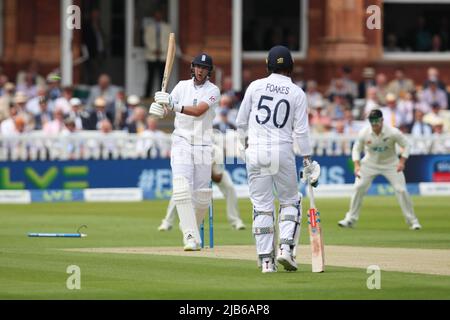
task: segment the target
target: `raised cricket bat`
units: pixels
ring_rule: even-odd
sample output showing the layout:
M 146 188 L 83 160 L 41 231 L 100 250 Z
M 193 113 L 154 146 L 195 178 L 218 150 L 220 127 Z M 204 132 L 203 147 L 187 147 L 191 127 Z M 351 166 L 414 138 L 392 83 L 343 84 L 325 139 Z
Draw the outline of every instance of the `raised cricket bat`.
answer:
M 308 189 L 309 193 L 310 205 L 308 216 L 309 231 L 311 248 L 312 260 L 312 272 L 324 272 L 325 261 L 324 256 L 324 247 L 323 242 L 322 231 L 320 223 L 320 214 L 317 210 L 314 199 L 313 188 L 308 180 Z
M 171 73 L 175 57 L 176 50 L 175 35 L 174 33 L 170 33 L 169 36 L 168 48 L 167 53 L 165 65 L 161 87 L 161 91 L 163 92 L 167 92 L 167 88 Z

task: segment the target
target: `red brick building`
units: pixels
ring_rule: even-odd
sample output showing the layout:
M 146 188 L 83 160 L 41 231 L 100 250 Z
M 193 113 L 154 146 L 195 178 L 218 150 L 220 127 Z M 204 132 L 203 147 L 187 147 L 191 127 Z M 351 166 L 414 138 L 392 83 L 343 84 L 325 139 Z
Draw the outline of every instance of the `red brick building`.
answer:
M 87 15 L 94 2 L 100 10 L 103 24 L 109 37 L 109 54 L 107 63 L 116 83 L 127 86 L 128 91 L 138 91 L 146 74 L 140 73 L 139 63 L 144 63 L 137 56 L 142 55 L 142 44 L 136 38 L 136 28 L 141 22 L 143 16 L 150 15 L 155 6 L 160 6 L 166 10 L 167 17 L 177 35 L 177 40 L 181 50 L 187 56 L 192 56 L 201 51 L 206 51 L 214 57 L 215 63 L 222 72 L 222 76 L 232 75 L 236 81 L 240 76 L 237 70 L 249 69 L 253 79 L 265 74 L 265 56 L 267 52 L 262 46 L 253 44 L 257 50 L 245 48 L 253 39 L 262 38 L 261 33 L 277 29 L 277 25 L 284 25 L 285 30 L 291 31 L 291 38 L 298 47 L 294 52 L 296 63 L 304 68 L 306 79 L 315 78 L 323 88 L 344 64 L 352 66 L 354 78 L 359 81 L 363 67 L 371 66 L 392 76 L 396 67 L 402 66 L 410 78 L 421 84 L 426 74 L 426 69 L 432 65 L 440 68 L 442 80 L 450 84 L 450 48 L 445 48 L 435 53 L 430 50 L 421 52 L 414 51 L 414 45 L 407 45 L 407 35 L 416 34 L 399 28 L 411 22 L 414 27 L 413 12 L 420 12 L 428 21 L 431 30 L 444 30 L 446 27 L 432 26 L 433 22 L 440 19 L 439 12 L 445 15 L 450 7 L 450 2 L 442 1 L 441 8 L 423 1 L 365 0 L 286 0 L 273 4 L 267 1 L 239 0 L 172 0 L 158 1 L 104 0 L 100 1 L 76 0 L 73 4 L 80 5 L 83 15 Z M 58 67 L 60 62 L 60 41 L 61 9 L 59 0 L 0 0 L 2 19 L 2 30 L 0 62 L 4 72 L 11 77 L 32 60 L 40 61 L 41 73 L 45 74 Z M 383 20 L 382 29 L 368 30 L 366 23 L 371 14 L 366 11 L 371 4 L 381 7 Z M 399 39 L 398 50 L 393 53 L 386 52 L 386 39 L 392 39 L 392 34 L 400 39 L 405 38 L 402 52 Z M 73 43 L 73 54 L 75 58 L 81 56 L 82 32 L 75 29 Z M 175 73 L 182 79 L 189 75 L 188 60 L 180 60 Z M 83 66 L 74 67 L 74 83 L 80 83 L 83 78 Z M 425 41 L 428 34 L 433 37 L 433 45 L 437 36 L 431 31 L 424 35 Z M 128 34 L 133 34 L 134 40 L 127 42 Z M 394 17 L 395 12 L 406 12 Z M 442 41 L 448 41 L 443 32 Z M 393 31 L 387 34 L 386 27 Z M 247 21 L 248 17 L 252 17 L 252 21 Z

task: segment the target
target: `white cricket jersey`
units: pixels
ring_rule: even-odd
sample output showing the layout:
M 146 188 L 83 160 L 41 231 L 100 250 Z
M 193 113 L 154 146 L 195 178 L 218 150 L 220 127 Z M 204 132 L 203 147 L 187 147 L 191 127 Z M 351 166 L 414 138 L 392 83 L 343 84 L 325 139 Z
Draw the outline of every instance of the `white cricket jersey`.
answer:
M 195 85 L 193 79 L 181 81 L 176 85 L 171 94 L 174 103 L 183 106 L 195 106 L 202 102 L 208 103 L 209 108 L 204 114 L 199 117 L 195 117 L 177 112 L 175 118 L 174 126 L 175 128 L 173 134 L 184 138 L 192 145 L 212 145 L 212 123 L 215 116 L 215 109 L 218 105 L 220 94 L 219 88 L 208 80 L 203 84 L 199 86 Z
M 372 130 L 370 125 L 363 128 L 360 132 L 353 146 L 352 153 L 352 157 L 353 161 L 359 161 L 361 158 L 361 153 L 363 150 L 365 155 L 362 161 L 369 164 L 376 165 L 384 165 L 391 166 L 398 163 L 398 156 L 396 150 L 396 143 L 402 148 L 401 156 L 408 159 L 410 146 L 404 134 L 403 134 L 396 128 L 384 124 L 380 134 L 381 135 L 376 135 Z
M 252 82 L 247 89 L 239 110 L 236 122 L 241 140 L 248 129 L 248 145 L 266 145 L 293 144 L 294 138 L 300 149 L 300 153 L 304 156 L 312 154 L 312 148 L 310 142 L 309 131 L 307 99 L 305 94 L 302 89 L 292 82 L 291 78 L 280 74 L 273 73 L 269 76 Z

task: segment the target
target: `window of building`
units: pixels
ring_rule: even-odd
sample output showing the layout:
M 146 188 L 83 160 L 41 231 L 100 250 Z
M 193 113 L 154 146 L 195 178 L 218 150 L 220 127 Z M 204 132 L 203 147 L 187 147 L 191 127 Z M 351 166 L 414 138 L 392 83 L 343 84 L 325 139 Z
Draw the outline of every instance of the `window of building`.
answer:
M 383 42 L 385 57 L 403 57 L 410 56 L 413 58 L 422 56 L 429 59 L 431 56 L 440 57 L 448 57 L 450 54 L 450 0 L 384 0 L 384 17 Z
M 244 57 L 249 58 L 253 57 L 258 58 L 266 55 L 268 50 L 273 46 L 279 44 L 287 46 L 293 52 L 294 56 L 304 56 L 306 51 L 307 23 L 307 0 L 285 0 L 282 3 L 270 0 L 246 0 L 242 2 L 243 14 L 242 29 L 242 48 L 244 52 Z
M 123 57 L 125 53 L 124 54 L 125 24 L 125 17 L 123 13 L 125 10 L 124 1 L 120 0 L 113 0 L 111 3 L 110 33 L 111 48 L 110 49 L 113 56 Z

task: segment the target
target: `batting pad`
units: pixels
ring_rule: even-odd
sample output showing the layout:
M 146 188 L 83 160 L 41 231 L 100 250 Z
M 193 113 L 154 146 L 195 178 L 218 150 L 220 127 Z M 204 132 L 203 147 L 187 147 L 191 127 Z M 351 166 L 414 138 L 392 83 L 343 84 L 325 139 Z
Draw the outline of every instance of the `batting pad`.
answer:
M 290 245 L 291 249 L 297 245 L 297 243 L 300 231 L 301 215 L 300 207 L 296 205 L 289 206 L 281 206 L 280 210 L 279 219 L 279 226 L 280 238 L 279 245 Z
M 211 203 L 212 195 L 212 189 L 208 188 L 204 188 L 206 189 L 199 189 L 194 191 L 193 201 L 195 209 L 196 218 L 198 226 L 200 226 L 203 221 L 207 211 Z
M 274 220 L 273 215 L 271 212 L 270 215 L 264 214 L 259 214 L 254 217 L 253 226 L 253 233 L 255 238 L 257 253 L 260 259 L 266 257 L 275 257 L 274 234 L 275 230 L 274 225 Z
M 173 179 L 173 196 L 172 196 L 176 206 L 180 221 L 180 226 L 182 230 L 184 237 L 185 242 L 189 235 L 193 236 L 197 243 L 201 243 L 196 217 L 193 206 L 192 201 L 189 184 L 186 178 L 182 176 L 175 176 Z

